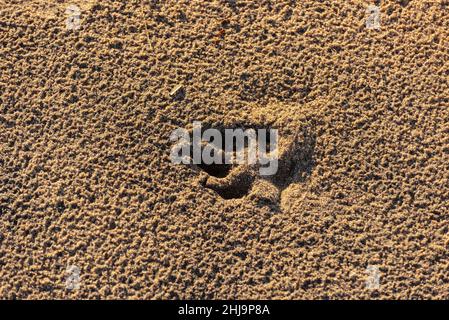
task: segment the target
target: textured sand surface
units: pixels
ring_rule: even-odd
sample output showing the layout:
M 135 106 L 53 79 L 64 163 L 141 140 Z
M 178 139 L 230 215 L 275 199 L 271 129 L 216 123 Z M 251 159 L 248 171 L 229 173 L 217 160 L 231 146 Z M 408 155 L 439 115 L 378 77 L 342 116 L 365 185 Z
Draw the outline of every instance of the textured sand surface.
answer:
M 378 1 L 381 13 L 381 30 L 370 30 L 365 27 L 367 1 L 259 0 L 174 1 L 44 1 L 0 0 L 0 298 L 15 298 L 262 298 L 266 299 L 449 298 L 449 1 Z M 225 178 L 218 181 L 200 168 L 170 163 L 170 133 L 177 128 L 189 128 L 193 121 L 228 127 L 269 125 L 280 129 L 281 137 L 296 136 L 298 141 L 285 144 L 287 166 L 274 185 L 257 179 L 251 187 L 231 192 Z M 75 3 L 82 9 L 80 30 L 66 30 L 65 7 Z M 66 289 L 66 267 L 73 265 L 80 268 L 81 281 L 79 290 Z M 377 266 L 380 271 L 380 289 L 366 288 L 367 266 Z M 170 97 L 170 92 L 181 83 L 180 93 Z

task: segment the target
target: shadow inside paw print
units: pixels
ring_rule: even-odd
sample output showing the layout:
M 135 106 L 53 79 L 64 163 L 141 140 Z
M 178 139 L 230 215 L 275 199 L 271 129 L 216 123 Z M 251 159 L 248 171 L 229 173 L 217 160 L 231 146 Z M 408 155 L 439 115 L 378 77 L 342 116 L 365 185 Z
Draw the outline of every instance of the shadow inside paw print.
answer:
M 201 164 L 197 166 L 202 170 L 208 174 L 208 176 L 204 184 L 205 187 L 210 189 L 216 192 L 221 198 L 226 199 L 230 199 L 241 198 L 245 196 L 248 192 L 250 188 L 252 180 L 247 179 L 244 181 L 229 183 L 229 177 L 231 172 L 232 166 L 227 164 Z M 218 183 L 211 183 L 212 180 L 218 181 Z
M 219 178 L 223 178 L 227 176 L 228 175 L 230 171 L 232 166 L 228 164 L 216 164 L 214 163 L 210 164 L 206 164 L 202 163 L 198 165 L 198 167 L 209 175 L 215 177 Z
M 231 152 L 226 153 L 225 149 L 224 145 L 213 143 L 214 147 L 221 156 L 221 163 L 215 163 L 209 164 L 201 163 L 196 166 L 207 174 L 207 178 L 204 182 L 204 186 L 214 191 L 224 199 L 230 199 L 241 198 L 247 195 L 255 178 L 254 172 L 256 169 L 257 165 L 237 164 L 232 161 L 232 165 L 225 162 L 225 156 L 226 154 L 230 157 L 234 158 L 238 152 L 234 145 L 234 147 Z M 257 128 L 253 127 L 247 128 L 237 127 L 235 128 L 223 127 L 218 129 L 224 138 L 225 136 L 225 130 L 241 129 L 244 133 L 246 129 L 253 129 L 257 133 Z M 248 157 L 248 140 L 245 138 L 243 147 L 244 147 L 243 153 Z M 204 147 L 209 144 L 205 143 L 202 146 L 201 152 L 204 152 Z M 264 144 L 269 145 L 269 139 L 266 139 Z

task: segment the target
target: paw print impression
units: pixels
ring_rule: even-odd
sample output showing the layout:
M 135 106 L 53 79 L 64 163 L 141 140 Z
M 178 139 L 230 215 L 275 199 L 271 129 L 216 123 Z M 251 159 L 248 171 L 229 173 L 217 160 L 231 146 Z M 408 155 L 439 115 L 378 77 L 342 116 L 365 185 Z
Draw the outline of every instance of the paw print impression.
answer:
M 277 170 L 273 170 L 267 175 L 261 174 L 261 167 L 267 167 L 267 163 L 262 163 L 258 160 L 254 163 L 237 164 L 234 160 L 231 164 L 225 164 L 224 160 L 226 156 L 235 158 L 237 150 L 233 149 L 232 154 L 226 153 L 222 144 L 215 144 L 214 148 L 223 160 L 220 164 L 214 163 L 208 164 L 202 163 L 196 166 L 205 173 L 201 181 L 205 188 L 211 189 L 224 199 L 235 199 L 247 197 L 263 204 L 278 206 L 280 202 L 282 191 L 292 183 L 305 183 L 314 166 L 314 153 L 316 142 L 316 128 L 317 122 L 313 112 L 290 106 L 278 105 L 271 105 L 264 108 L 259 108 L 243 119 L 234 119 L 224 123 L 221 128 L 235 129 L 239 128 L 243 130 L 254 129 L 258 141 L 264 141 L 266 146 L 265 155 L 276 156 L 277 160 Z M 277 129 L 277 143 L 271 143 L 273 138 L 269 133 L 269 129 Z M 248 156 L 248 142 L 246 138 L 243 154 Z

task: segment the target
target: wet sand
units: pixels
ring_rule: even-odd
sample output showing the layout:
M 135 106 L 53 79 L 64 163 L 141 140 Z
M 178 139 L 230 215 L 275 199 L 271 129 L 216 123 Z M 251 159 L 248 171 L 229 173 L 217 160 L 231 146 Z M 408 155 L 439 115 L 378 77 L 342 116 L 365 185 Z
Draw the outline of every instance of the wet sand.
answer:
M 34 1 L 2 0 L 0 10 L 0 299 L 98 299 L 406 299 L 449 299 L 449 48 L 449 3 L 445 1 L 377 1 L 381 14 L 380 29 L 365 28 L 367 2 L 361 1 L 193 1 Z M 170 163 L 170 133 L 177 128 L 189 128 L 195 120 L 214 127 L 276 127 L 289 143 L 285 143 L 286 164 L 272 184 L 258 178 L 250 187 L 236 189 L 212 169 Z M 65 9 L 73 3 L 81 10 L 79 30 L 67 30 Z M 79 288 L 67 288 L 67 268 L 79 268 Z M 379 287 L 366 287 L 373 268 L 378 270 Z

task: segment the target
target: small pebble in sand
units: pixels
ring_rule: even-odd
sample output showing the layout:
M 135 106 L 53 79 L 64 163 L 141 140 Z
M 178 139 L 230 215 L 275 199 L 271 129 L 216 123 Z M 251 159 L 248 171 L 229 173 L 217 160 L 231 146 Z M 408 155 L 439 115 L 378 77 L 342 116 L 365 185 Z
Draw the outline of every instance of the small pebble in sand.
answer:
M 183 88 L 184 87 L 180 84 L 178 85 L 177 85 L 173 88 L 169 94 L 172 97 L 176 96 Z

